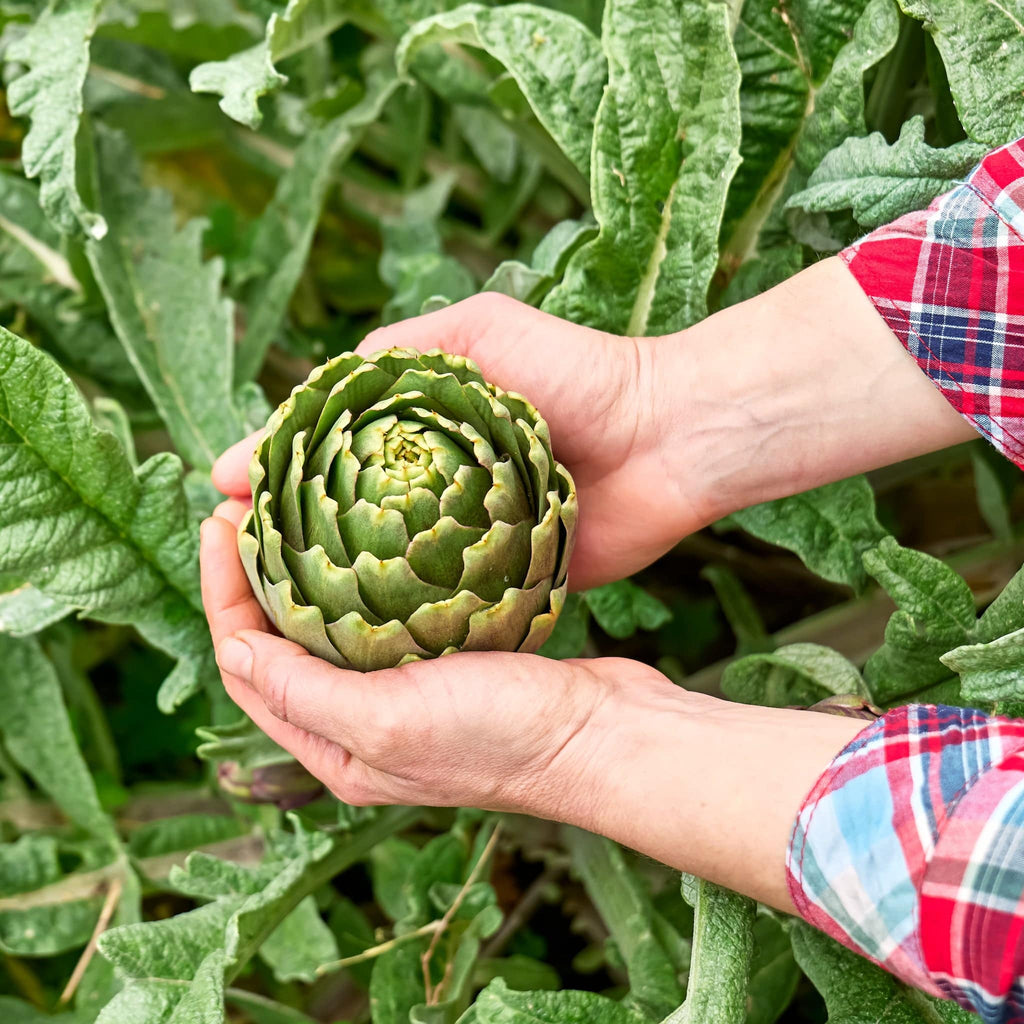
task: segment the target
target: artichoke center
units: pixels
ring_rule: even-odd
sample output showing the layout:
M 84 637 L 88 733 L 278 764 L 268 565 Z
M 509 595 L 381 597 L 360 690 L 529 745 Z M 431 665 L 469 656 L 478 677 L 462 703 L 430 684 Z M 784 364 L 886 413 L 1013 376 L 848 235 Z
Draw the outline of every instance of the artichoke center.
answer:
M 400 421 L 392 425 L 384 437 L 383 450 L 383 469 L 393 479 L 409 482 L 420 479 L 430 470 L 433 460 L 431 449 L 423 437 L 421 425 L 405 423 Z

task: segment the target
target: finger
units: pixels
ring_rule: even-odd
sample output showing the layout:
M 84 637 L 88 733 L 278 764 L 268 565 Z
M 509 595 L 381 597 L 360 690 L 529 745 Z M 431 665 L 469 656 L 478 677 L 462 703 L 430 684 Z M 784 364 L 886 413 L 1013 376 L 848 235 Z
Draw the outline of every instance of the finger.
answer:
M 457 354 L 466 354 L 468 347 L 466 343 L 466 321 L 476 322 L 478 318 L 474 315 L 472 302 L 463 301 L 425 315 L 414 317 L 378 328 L 368 334 L 356 348 L 356 353 L 365 356 L 390 348 L 411 348 L 421 352 L 436 348 Z
M 396 691 L 401 684 L 401 670 L 387 670 L 369 673 L 340 669 L 310 654 L 299 645 L 266 633 L 247 629 L 223 639 L 217 646 L 218 663 L 225 672 L 248 683 L 271 715 L 280 722 L 338 744 L 364 760 L 377 761 L 388 747 L 403 742 L 397 733 L 408 716 L 403 712 L 403 701 Z
M 253 593 L 238 553 L 235 527 L 227 520 L 212 516 L 201 525 L 200 537 L 201 593 L 215 647 L 221 639 L 239 630 L 247 629 L 264 630 L 271 628 Z
M 228 522 L 237 529 L 245 515 L 252 508 L 251 501 L 247 502 L 234 498 L 230 498 L 217 505 L 214 509 L 212 515 Z
M 251 495 L 251 490 L 248 475 L 248 469 L 254 450 L 263 433 L 262 429 L 252 434 L 228 448 L 215 462 L 211 471 L 211 478 L 214 485 L 220 492 L 228 496 L 245 497 Z

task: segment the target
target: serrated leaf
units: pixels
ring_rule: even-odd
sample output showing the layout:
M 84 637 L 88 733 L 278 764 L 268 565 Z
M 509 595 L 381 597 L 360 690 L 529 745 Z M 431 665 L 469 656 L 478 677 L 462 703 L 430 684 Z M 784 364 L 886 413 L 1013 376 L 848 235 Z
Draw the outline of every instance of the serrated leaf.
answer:
M 332 121 L 311 131 L 296 150 L 293 164 L 279 179 L 273 198 L 257 222 L 249 256 L 242 273 L 246 280 L 245 301 L 247 325 L 236 355 L 235 380 L 246 382 L 258 372 L 268 349 L 280 328 L 293 292 L 305 266 L 328 189 L 339 167 L 352 153 L 365 127 L 377 119 L 398 85 L 394 77 L 373 80 L 361 101 Z
M 862 589 L 867 580 L 862 561 L 863 554 L 888 534 L 877 520 L 873 492 L 865 477 L 854 477 L 803 493 L 754 506 L 732 514 L 730 519 L 760 539 L 786 548 L 796 553 L 809 569 L 828 580 Z
M 962 695 L 966 701 L 1014 701 L 1024 699 L 1024 628 L 984 644 L 963 645 L 941 656 L 941 662 L 961 677 Z
M 407 71 L 424 48 L 436 44 L 460 44 L 481 48 L 508 70 L 539 121 L 581 173 L 589 175 L 594 121 L 607 75 L 607 65 L 598 40 L 583 24 L 570 16 L 532 4 L 515 4 L 493 8 L 471 3 L 416 23 L 401 40 L 396 57 L 400 70 Z
M 747 1011 L 747 988 L 753 952 L 756 905 L 752 900 L 706 881 L 691 878 L 683 883 L 692 898 L 695 914 L 692 954 L 686 1000 L 677 1010 L 666 1017 L 662 1024 L 744 1024 Z
M 267 23 L 265 38 L 260 43 L 225 60 L 202 63 L 192 70 L 189 81 L 193 91 L 221 95 L 220 107 L 227 115 L 251 128 L 258 128 L 262 120 L 258 102 L 261 97 L 281 87 L 289 80 L 277 71 L 275 64 L 324 38 L 351 18 L 352 14 L 366 9 L 367 5 L 359 0 L 290 0 L 284 11 L 273 13 Z
M 617 639 L 623 639 L 633 635 L 638 629 L 656 630 L 671 620 L 672 613 L 666 605 L 631 580 L 625 579 L 588 590 L 582 596 L 598 625 L 610 636 Z
M 96 169 L 100 207 L 112 231 L 103 241 L 90 240 L 87 247 L 89 262 L 103 292 L 114 328 L 148 393 L 186 462 L 197 468 L 209 468 L 218 455 L 243 435 L 243 424 L 233 402 L 232 373 L 233 363 L 232 306 L 221 294 L 222 266 L 220 260 L 202 261 L 203 222 L 194 219 L 179 230 L 169 194 L 141 187 L 136 159 L 123 138 L 103 131 L 96 136 Z
M 58 227 L 67 234 L 80 226 L 91 237 L 102 238 L 108 229 L 103 217 L 88 210 L 78 192 L 76 181 L 77 166 L 76 140 L 83 108 L 82 89 L 89 66 L 89 44 L 95 28 L 101 0 L 52 0 L 26 33 L 12 42 L 6 50 L 5 60 L 25 65 L 26 71 L 9 84 L 7 94 L 8 104 L 12 114 L 31 118 L 31 127 L 22 144 L 22 159 L 27 177 L 40 178 L 42 207 Z
M 799 208 L 811 212 L 829 212 L 850 209 L 861 227 L 870 229 L 891 221 L 905 213 L 926 207 L 936 197 L 947 191 L 987 153 L 987 147 L 965 140 L 944 149 L 932 148 L 924 142 L 924 118 L 916 116 L 905 123 L 896 142 L 890 145 L 879 131 L 862 138 L 848 138 L 837 148 L 828 153 L 810 176 L 806 187 L 788 200 L 787 209 Z
M 609 81 L 596 115 L 591 176 L 592 203 L 600 234 L 571 257 L 563 282 L 548 295 L 543 308 L 567 319 L 611 331 L 638 336 L 668 333 L 684 328 L 706 316 L 706 293 L 718 260 L 718 233 L 729 185 L 740 158 L 739 69 L 732 46 L 727 4 L 686 0 L 610 0 L 606 6 L 602 43 L 609 61 Z
M 723 674 L 722 689 L 726 696 L 737 702 L 775 707 L 812 704 L 832 694 L 854 694 L 868 696 L 867 689 L 858 669 L 838 652 L 822 645 L 811 643 L 797 643 L 781 647 L 772 653 L 753 654 L 730 663 Z
M 0 474 L 0 571 L 22 576 L 55 601 L 96 619 L 135 624 L 151 642 L 167 652 L 209 666 L 212 652 L 198 591 L 196 531 L 184 500 L 179 459 L 169 453 L 152 457 L 135 472 L 114 437 L 96 427 L 83 400 L 55 362 L 24 341 L 0 329 L 0 438 L 6 450 Z
M 961 122 L 971 138 L 990 147 L 1010 142 L 1024 134 L 1024 94 L 1019 86 L 1024 79 L 1024 2 L 1020 0 L 900 0 L 901 7 L 907 14 L 924 21 L 942 57 L 949 83 Z
M 57 804 L 69 819 L 101 841 L 116 845 L 116 833 L 113 823 L 101 809 L 93 781 L 72 731 L 56 671 L 35 640 L 0 636 L 0 663 L 5 667 L 0 679 L 0 704 L 5 708 L 0 723 L 0 735 L 9 754 Z

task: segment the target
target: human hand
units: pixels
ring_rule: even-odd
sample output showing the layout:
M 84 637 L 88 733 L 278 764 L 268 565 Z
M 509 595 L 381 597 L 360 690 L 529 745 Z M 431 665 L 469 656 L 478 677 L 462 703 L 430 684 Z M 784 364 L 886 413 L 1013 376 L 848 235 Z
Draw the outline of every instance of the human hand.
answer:
M 643 664 L 617 659 L 560 662 L 536 656 L 499 653 L 462 653 L 370 674 L 339 669 L 307 653 L 301 646 L 274 635 L 252 591 L 237 553 L 236 530 L 245 506 L 228 500 L 203 524 L 201 546 L 203 599 L 225 685 L 230 696 L 258 727 L 292 754 L 339 798 L 351 804 L 421 804 L 521 811 L 562 820 L 588 820 L 588 769 L 595 737 L 619 715 L 614 709 L 626 696 L 672 686 L 661 674 Z
M 569 573 L 570 588 L 579 589 L 627 576 L 655 559 L 683 536 L 708 523 L 715 515 L 702 504 L 700 482 L 704 477 L 688 459 L 696 459 L 697 449 L 684 439 L 685 420 L 673 411 L 677 400 L 666 363 L 675 353 L 670 340 L 622 338 L 568 323 L 493 292 L 481 295 L 430 314 L 379 329 L 369 334 L 357 350 L 364 355 L 389 347 L 436 348 L 473 358 L 487 378 L 506 390 L 522 392 L 548 420 L 556 457 L 567 466 L 575 479 L 580 509 L 579 529 Z M 214 468 L 213 481 L 223 493 L 244 500 L 249 494 L 247 471 L 257 435 L 229 448 Z
M 201 543 L 203 597 L 225 688 L 248 717 L 345 802 L 360 805 L 388 803 L 475 807 L 532 814 L 606 835 L 662 862 L 722 884 L 791 913 L 783 863 L 790 831 L 802 799 L 830 760 L 865 723 L 799 711 L 737 705 L 680 689 L 651 667 L 620 658 L 559 662 L 533 655 L 496 652 L 460 653 L 368 674 L 342 670 L 312 656 L 298 645 L 273 635 L 249 585 L 236 550 L 236 528 L 246 506 L 228 500 L 203 525 Z

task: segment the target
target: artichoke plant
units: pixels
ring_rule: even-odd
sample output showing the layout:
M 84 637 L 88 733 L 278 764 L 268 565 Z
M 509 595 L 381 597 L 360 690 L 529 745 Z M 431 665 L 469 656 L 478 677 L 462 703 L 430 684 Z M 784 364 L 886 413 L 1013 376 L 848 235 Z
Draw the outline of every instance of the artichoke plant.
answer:
M 318 367 L 272 415 L 249 468 L 254 506 L 239 530 L 239 550 L 253 589 L 269 618 L 283 635 L 338 666 L 370 671 L 462 650 L 536 651 L 550 634 L 564 602 L 577 513 L 573 478 L 552 456 L 547 423 L 526 399 L 488 383 L 472 361 L 435 350 L 426 354 L 395 348 L 367 358 L 350 353 Z

